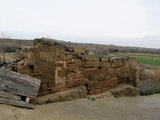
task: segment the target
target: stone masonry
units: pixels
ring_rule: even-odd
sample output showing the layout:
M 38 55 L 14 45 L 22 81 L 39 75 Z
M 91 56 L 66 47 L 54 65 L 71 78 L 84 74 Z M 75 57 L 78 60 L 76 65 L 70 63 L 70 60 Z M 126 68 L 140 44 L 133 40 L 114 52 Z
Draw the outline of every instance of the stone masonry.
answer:
M 132 59 L 128 57 L 115 57 L 103 56 L 99 57 L 86 54 L 84 49 L 80 48 L 73 48 L 62 45 L 52 41 L 47 42 L 43 39 L 35 39 L 33 48 L 28 49 L 24 49 L 19 60 L 17 67 L 17 72 L 24 73 L 33 76 L 42 80 L 41 85 L 39 92 L 39 95 L 41 95 L 58 92 L 67 90 L 67 89 L 80 86 L 86 86 L 88 94 L 97 94 L 105 92 L 110 90 L 110 89 L 118 87 L 120 85 L 125 84 L 130 85 L 138 89 L 139 87 L 138 85 L 140 73 L 139 65 L 136 60 Z

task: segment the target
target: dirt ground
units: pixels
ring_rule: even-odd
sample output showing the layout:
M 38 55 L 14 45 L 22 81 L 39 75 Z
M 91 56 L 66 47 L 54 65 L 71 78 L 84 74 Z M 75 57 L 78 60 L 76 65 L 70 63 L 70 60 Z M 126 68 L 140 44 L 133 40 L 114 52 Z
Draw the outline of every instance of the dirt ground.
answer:
M 15 107 L 7 105 L 0 104 L 0 120 L 159 120 L 160 118 L 160 106 L 159 102 L 160 98 L 160 95 L 150 95 L 152 96 L 126 97 L 115 98 L 113 97 L 107 97 L 99 98 L 94 101 L 92 101 L 86 98 L 87 99 L 82 99 L 68 102 L 58 103 L 53 103 L 41 105 L 37 105 L 35 109 L 28 109 Z

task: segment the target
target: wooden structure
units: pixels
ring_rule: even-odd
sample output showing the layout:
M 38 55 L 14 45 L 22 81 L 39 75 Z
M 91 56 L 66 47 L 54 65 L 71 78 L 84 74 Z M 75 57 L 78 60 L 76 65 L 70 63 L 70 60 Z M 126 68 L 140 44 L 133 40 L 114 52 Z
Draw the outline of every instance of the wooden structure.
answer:
M 36 98 L 38 94 L 39 89 L 41 82 L 42 81 L 38 79 L 25 74 L 23 74 L 15 72 L 8 70 L 5 69 L 5 70 L 0 69 L 0 103 L 3 103 L 18 106 L 30 108 L 34 108 L 34 105 L 30 104 L 29 101 L 30 98 Z

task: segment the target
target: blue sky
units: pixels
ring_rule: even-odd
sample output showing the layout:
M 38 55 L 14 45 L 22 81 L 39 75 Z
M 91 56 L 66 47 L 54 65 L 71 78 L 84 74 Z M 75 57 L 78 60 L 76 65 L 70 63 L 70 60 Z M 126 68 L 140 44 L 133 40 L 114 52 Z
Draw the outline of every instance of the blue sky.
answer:
M 98 39 L 101 38 L 108 38 L 112 37 L 119 38 L 141 38 L 147 36 L 160 36 L 160 0 L 0 0 L 0 30 L 1 36 L 17 38 L 26 38 L 43 37 L 41 36 L 60 39 L 70 39 L 77 42 L 90 42 L 105 43 L 105 39 Z M 90 39 L 86 40 L 85 38 L 94 38 L 94 42 Z M 97 42 L 95 39 L 97 37 Z M 84 39 L 80 39 L 80 37 Z

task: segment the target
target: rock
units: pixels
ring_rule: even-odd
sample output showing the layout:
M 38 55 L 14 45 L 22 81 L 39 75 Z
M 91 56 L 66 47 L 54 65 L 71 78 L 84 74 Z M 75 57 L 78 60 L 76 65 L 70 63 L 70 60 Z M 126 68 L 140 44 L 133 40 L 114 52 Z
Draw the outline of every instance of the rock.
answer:
M 136 88 L 130 85 L 121 85 L 116 88 L 111 90 L 110 91 L 110 92 L 113 96 L 117 98 L 118 97 L 129 96 L 127 97 L 139 96 L 140 94 L 140 89 L 138 88 Z
M 80 86 L 76 87 L 69 89 L 65 91 L 54 93 L 42 96 L 40 96 L 37 98 L 32 100 L 31 103 L 36 104 L 43 104 L 47 103 L 60 102 L 74 100 L 82 98 L 86 98 L 88 95 L 87 90 L 85 86 Z

